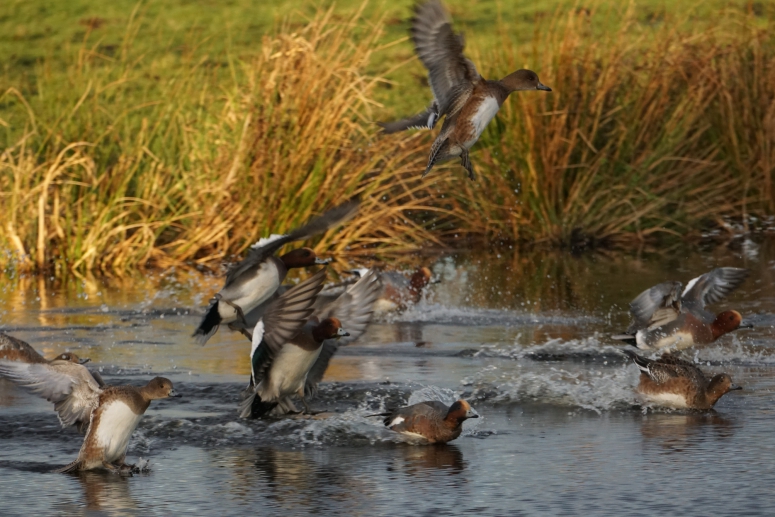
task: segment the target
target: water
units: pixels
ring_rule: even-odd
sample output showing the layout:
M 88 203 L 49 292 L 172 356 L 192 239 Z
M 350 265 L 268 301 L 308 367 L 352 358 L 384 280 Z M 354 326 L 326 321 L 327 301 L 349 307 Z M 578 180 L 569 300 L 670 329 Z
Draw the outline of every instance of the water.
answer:
M 91 359 L 109 384 L 142 384 L 156 374 L 170 377 L 185 398 L 153 402 L 130 443 L 128 460 L 149 459 L 151 472 L 129 478 L 95 472 L 73 476 L 48 473 L 74 459 L 82 441 L 73 429 L 61 430 L 49 404 L 0 380 L 0 498 L 3 515 L 56 514 L 154 515 L 258 513 L 368 515 L 575 515 L 670 514 L 771 515 L 775 509 L 771 488 L 775 482 L 775 395 L 775 288 L 775 240 L 707 248 L 573 255 L 557 252 L 465 254 L 424 259 L 443 282 L 433 286 L 431 297 L 405 314 L 375 322 L 359 342 L 339 351 L 312 406 L 323 414 L 267 422 L 236 419 L 236 405 L 249 371 L 247 342 L 242 336 L 221 331 L 204 347 L 196 346 L 190 336 L 210 295 L 218 289 L 221 280 L 181 270 L 130 278 L 8 279 L 0 293 L 0 326 L 50 357 L 68 349 Z M 758 325 L 754 330 L 741 330 L 691 354 L 710 372 L 726 371 L 746 389 L 723 397 L 713 412 L 643 412 L 635 405 L 636 367 L 625 362 L 607 335 L 627 327 L 627 303 L 644 288 L 671 278 L 684 281 L 718 266 L 743 266 L 753 270 L 745 285 L 714 309 L 735 308 Z M 399 404 L 433 398 L 447 401 L 463 396 L 483 417 L 466 422 L 464 436 L 445 446 L 418 446 L 383 428 L 379 419 L 365 415 Z

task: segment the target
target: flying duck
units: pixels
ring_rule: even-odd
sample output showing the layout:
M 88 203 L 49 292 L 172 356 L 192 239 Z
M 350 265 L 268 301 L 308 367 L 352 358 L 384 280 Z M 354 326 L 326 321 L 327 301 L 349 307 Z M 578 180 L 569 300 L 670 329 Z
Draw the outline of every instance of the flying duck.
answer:
M 411 31 L 411 36 L 417 55 L 429 73 L 429 81 L 434 97 L 432 103 L 425 111 L 403 120 L 381 124 L 384 133 L 392 133 L 411 128 L 422 128 L 433 129 L 440 118 L 445 117 L 440 133 L 433 142 L 429 158 L 423 177 L 439 162 L 459 157 L 471 180 L 476 179 L 469 155 L 469 151 L 512 92 L 522 90 L 552 90 L 540 82 L 536 73 L 530 70 L 520 69 L 499 80 L 487 80 L 480 76 L 475 66 L 464 54 L 464 40 L 462 35 L 453 32 L 451 19 L 440 0 L 429 0 L 416 5 Z

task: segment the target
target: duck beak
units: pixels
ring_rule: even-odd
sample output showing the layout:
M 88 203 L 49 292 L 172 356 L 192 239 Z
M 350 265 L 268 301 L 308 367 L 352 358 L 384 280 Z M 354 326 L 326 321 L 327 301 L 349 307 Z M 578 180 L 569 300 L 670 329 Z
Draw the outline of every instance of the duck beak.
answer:
M 315 260 L 315 264 L 318 265 L 327 265 L 331 263 L 332 261 L 332 259 L 328 259 L 316 258 Z
M 170 390 L 170 391 L 168 396 L 174 398 L 179 398 L 183 396 L 179 393 L 177 393 L 174 389 Z
M 743 387 L 738 385 L 732 384 L 729 389 L 730 391 L 737 390 L 743 390 Z
M 92 360 L 89 358 L 82 358 L 81 360 L 80 358 L 79 364 L 83 365 L 90 362 Z
M 337 331 L 337 336 L 342 337 L 350 336 L 350 335 L 345 329 L 341 328 L 340 327 Z
M 536 89 L 538 90 L 551 92 L 552 90 L 551 88 L 539 82 L 537 83 Z
M 753 323 L 747 320 L 742 320 L 738 328 L 745 328 L 750 329 L 754 328 L 754 327 Z

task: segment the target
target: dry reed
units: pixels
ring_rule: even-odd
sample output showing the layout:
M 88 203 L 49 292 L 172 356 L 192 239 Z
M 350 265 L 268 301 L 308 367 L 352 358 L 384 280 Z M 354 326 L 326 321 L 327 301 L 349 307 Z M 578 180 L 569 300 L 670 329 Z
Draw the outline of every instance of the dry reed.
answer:
M 648 42 L 625 20 L 619 30 L 592 37 L 585 25 L 589 12 L 558 15 L 533 41 L 533 67 L 555 91 L 548 95 L 529 93 L 512 96 L 473 151 L 481 182 L 468 182 L 457 164 L 441 167 L 425 180 L 420 179 L 431 137 L 427 134 L 380 137 L 372 121 L 384 114 L 374 99 L 380 77 L 367 73 L 378 45 L 382 22 L 365 23 L 357 13 L 349 20 L 335 20 L 327 10 L 302 26 L 285 26 L 262 41 L 257 55 L 229 63 L 229 80 L 205 57 L 190 54 L 184 71 L 165 80 L 149 81 L 156 71 L 140 65 L 142 57 L 133 54 L 132 43 L 138 32 L 136 21 L 131 22 L 119 54 L 110 60 L 85 44 L 67 74 L 72 90 L 39 96 L 10 87 L 1 98 L 24 128 L 0 156 L 0 197 L 6 217 L 0 229 L 1 264 L 18 270 L 51 269 L 121 271 L 137 267 L 191 264 L 212 267 L 241 252 L 261 236 L 298 226 L 314 214 L 357 194 L 364 200 L 360 215 L 340 231 L 327 233 L 316 246 L 331 253 L 377 253 L 411 251 L 426 246 L 455 246 L 462 238 L 564 244 L 641 241 L 660 233 L 684 235 L 723 217 L 771 213 L 775 207 L 775 46 L 772 36 L 743 17 L 727 18 L 723 25 L 691 34 L 666 27 Z M 507 44 L 500 51 L 480 56 L 485 76 L 500 76 L 522 66 L 520 51 Z M 428 94 L 416 87 L 419 107 Z

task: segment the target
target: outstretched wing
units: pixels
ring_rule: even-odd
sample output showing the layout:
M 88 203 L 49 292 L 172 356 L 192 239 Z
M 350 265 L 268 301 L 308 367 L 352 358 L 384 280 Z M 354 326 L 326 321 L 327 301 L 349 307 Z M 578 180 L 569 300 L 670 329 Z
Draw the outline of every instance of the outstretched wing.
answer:
M 333 227 L 342 223 L 354 216 L 359 207 L 360 201 L 356 199 L 352 199 L 314 219 L 305 225 L 284 235 L 273 235 L 269 238 L 261 240 L 251 248 L 246 258 L 231 268 L 227 275 L 224 288 L 228 287 L 241 275 L 252 267 L 262 262 L 287 243 L 306 239 L 326 231 Z
M 681 282 L 664 282 L 648 289 L 643 292 L 630 303 L 630 310 L 633 321 L 627 330 L 627 334 L 633 334 L 642 329 L 650 327 L 658 327 L 676 319 L 681 311 Z
M 472 93 L 473 86 L 481 78 L 475 66 L 464 54 L 464 38 L 453 31 L 451 19 L 440 0 L 431 0 L 417 5 L 412 23 L 411 35 L 417 55 L 429 73 L 429 81 L 438 106 L 439 116 L 453 114 L 457 111 L 451 107 L 462 105 L 458 102 Z
M 351 343 L 360 337 L 365 331 L 372 317 L 374 305 L 379 297 L 382 290 L 382 285 L 377 271 L 372 269 L 351 286 L 331 304 L 315 312 L 314 316 L 320 321 L 333 317 L 338 318 L 342 323 L 343 328 L 349 332 L 349 337 L 325 340 L 322 345 L 320 355 L 308 373 L 305 388 L 307 394 L 312 395 L 316 392 L 318 383 L 322 380 L 331 359 L 341 345 Z
M 66 361 L 53 361 L 49 363 L 22 363 L 7 361 L 0 361 L 0 374 L 19 385 L 55 404 L 55 408 L 63 427 L 69 426 L 79 422 L 88 422 L 92 409 L 97 406 L 98 400 L 102 390 L 98 383 L 84 366 Z
M 694 309 L 699 310 L 703 309 L 706 305 L 716 303 L 721 300 L 742 284 L 750 273 L 750 270 L 742 268 L 723 267 L 715 269 L 692 280 L 688 284 L 682 295 L 682 300 L 683 304 Z
M 284 344 L 296 336 L 312 315 L 315 298 L 322 288 L 327 269 L 323 268 L 314 275 L 305 281 L 291 288 L 276 299 L 267 309 L 263 317 L 257 324 L 253 333 L 253 342 L 251 352 L 251 362 L 253 374 L 253 383 L 256 387 L 265 377 L 274 358 Z

